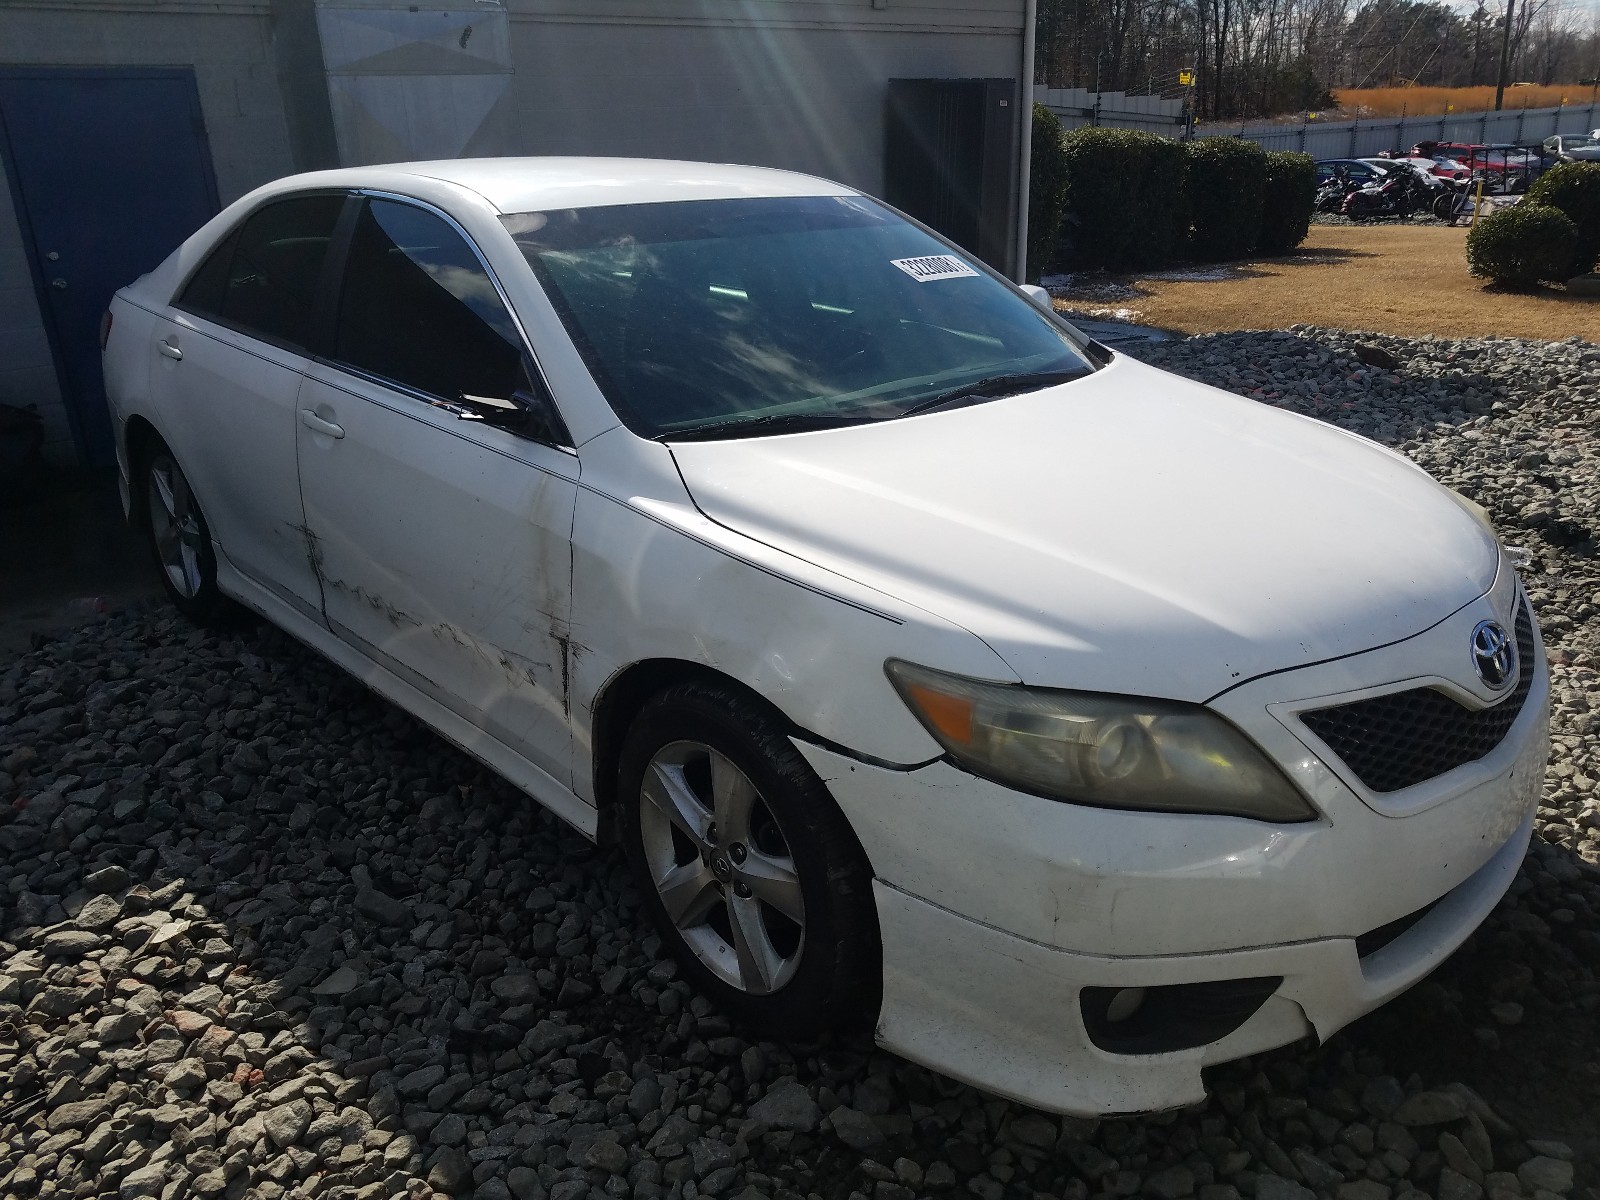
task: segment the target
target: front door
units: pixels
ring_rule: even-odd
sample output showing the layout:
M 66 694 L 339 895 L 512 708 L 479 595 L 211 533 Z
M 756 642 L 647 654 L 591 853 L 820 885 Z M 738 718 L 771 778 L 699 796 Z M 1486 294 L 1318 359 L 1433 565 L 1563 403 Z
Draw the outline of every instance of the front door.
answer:
M 356 221 L 336 313 L 330 358 L 310 365 L 299 398 L 299 471 L 307 528 L 315 543 L 327 623 L 332 631 L 569 787 L 572 778 L 567 688 L 572 526 L 579 461 L 571 452 L 461 417 L 436 403 L 470 395 L 506 398 L 528 382 L 520 336 L 486 269 L 457 230 L 431 211 L 396 201 L 372 199 Z
M 192 71 L 167 69 L 0 68 L 0 142 L 79 454 L 89 465 L 111 465 L 116 458 L 100 369 L 98 337 L 101 318 L 116 290 L 158 265 L 180 242 L 218 211 L 217 194 Z

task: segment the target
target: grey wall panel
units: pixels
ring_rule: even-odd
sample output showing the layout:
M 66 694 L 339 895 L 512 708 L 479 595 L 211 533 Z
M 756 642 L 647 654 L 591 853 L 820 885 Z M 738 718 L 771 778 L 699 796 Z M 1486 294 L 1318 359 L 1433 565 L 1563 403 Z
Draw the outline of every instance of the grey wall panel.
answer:
M 346 165 L 390 161 L 505 154 L 513 149 L 507 95 L 512 71 L 506 13 L 497 4 L 449 2 L 424 9 L 405 4 L 331 0 L 318 5 L 318 18 L 330 100 L 341 159 Z
M 576 24 L 513 13 L 511 25 L 516 152 L 530 154 L 629 155 L 741 162 L 797 170 L 836 179 L 877 195 L 883 187 L 884 113 L 889 78 L 1016 76 L 1021 42 L 1015 31 L 949 35 L 892 28 L 826 29 L 655 24 L 636 25 Z

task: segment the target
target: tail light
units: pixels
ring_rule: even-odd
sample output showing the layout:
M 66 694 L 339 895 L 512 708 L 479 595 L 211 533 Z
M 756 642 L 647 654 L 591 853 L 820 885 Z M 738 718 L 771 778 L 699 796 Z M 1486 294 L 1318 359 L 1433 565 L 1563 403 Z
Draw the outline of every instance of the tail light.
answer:
M 99 345 L 102 353 L 106 350 L 113 323 L 113 313 L 108 309 L 101 318 L 99 334 Z

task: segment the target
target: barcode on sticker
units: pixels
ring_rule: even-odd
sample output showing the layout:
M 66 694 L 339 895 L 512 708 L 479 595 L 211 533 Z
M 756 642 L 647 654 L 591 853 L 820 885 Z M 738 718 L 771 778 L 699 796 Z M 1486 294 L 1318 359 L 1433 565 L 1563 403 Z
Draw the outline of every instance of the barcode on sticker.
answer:
M 958 258 L 950 255 L 940 255 L 891 260 L 893 265 L 920 282 L 963 277 L 976 277 L 978 273 Z

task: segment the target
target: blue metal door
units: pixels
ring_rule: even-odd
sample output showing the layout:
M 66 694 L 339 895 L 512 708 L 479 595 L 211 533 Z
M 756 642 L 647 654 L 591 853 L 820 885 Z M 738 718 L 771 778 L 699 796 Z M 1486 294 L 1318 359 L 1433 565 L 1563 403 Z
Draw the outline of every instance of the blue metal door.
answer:
M 98 466 L 114 462 L 114 447 L 100 370 L 98 336 L 101 317 L 115 291 L 160 263 L 184 238 L 218 210 L 217 193 L 193 75 L 188 69 L 0 68 L 0 143 L 72 427 L 83 462 Z

